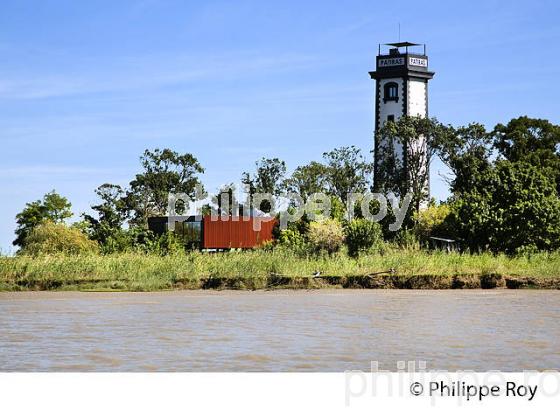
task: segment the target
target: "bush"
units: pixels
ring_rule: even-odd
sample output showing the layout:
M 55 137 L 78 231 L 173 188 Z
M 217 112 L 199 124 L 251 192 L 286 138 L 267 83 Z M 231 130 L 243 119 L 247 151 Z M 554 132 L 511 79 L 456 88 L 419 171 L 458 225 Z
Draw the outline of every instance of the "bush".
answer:
M 143 252 L 147 253 L 154 252 L 155 248 L 157 251 L 157 245 L 158 237 L 151 231 L 147 228 L 142 226 L 135 226 L 128 229 L 126 233 L 128 240 L 130 244 L 130 249 L 139 252 Z
M 278 241 L 279 245 L 292 249 L 297 250 L 304 248 L 306 244 L 306 240 L 305 236 L 295 229 L 289 229 L 282 230 L 279 235 Z
M 269 252 L 273 251 L 276 245 L 275 241 L 273 240 L 267 240 L 262 242 L 258 249 L 265 252 Z
M 155 240 L 151 242 L 148 252 L 154 254 L 162 256 L 171 255 L 176 255 L 181 254 L 185 252 L 185 245 L 177 235 L 173 232 L 166 232 L 160 236 Z
M 101 252 L 104 254 L 121 253 L 129 251 L 133 249 L 133 239 L 129 232 L 125 230 L 121 230 L 106 238 L 105 242 L 100 245 Z
M 338 221 L 343 221 L 345 217 L 346 213 L 346 208 L 344 204 L 339 198 L 335 196 L 330 196 L 331 202 L 331 218 L 332 218 Z
M 323 219 L 325 220 L 311 222 L 309 227 L 308 238 L 310 244 L 314 251 L 319 253 L 325 250 L 329 255 L 338 251 L 344 243 L 344 232 L 341 224 L 339 221 L 331 219 Z
M 380 225 L 376 222 L 361 218 L 353 219 L 346 227 L 346 242 L 348 249 L 349 256 L 355 257 L 359 256 L 360 252 L 368 251 L 382 243 L 382 230 Z
M 432 205 L 415 213 L 414 218 L 416 224 L 414 228 L 414 232 L 418 238 L 423 241 L 428 241 L 431 236 L 438 236 L 449 237 L 450 230 L 446 226 L 446 220 L 451 212 L 451 208 L 446 204 L 442 204 L 440 205 Z
M 292 251 L 296 256 L 304 257 L 308 255 L 311 251 L 309 242 L 307 240 L 306 235 L 303 234 L 296 230 L 288 228 L 288 229 L 281 231 L 277 244 L 282 248 Z
M 56 224 L 49 221 L 34 228 L 26 238 L 21 253 L 35 256 L 41 254 L 48 254 L 63 253 L 76 255 L 79 254 L 98 253 L 99 249 L 98 244 L 90 239 L 82 232 L 76 228 L 69 227 L 63 224 Z
M 393 242 L 400 248 L 410 250 L 420 250 L 420 244 L 413 230 L 405 229 L 401 229 L 395 236 Z

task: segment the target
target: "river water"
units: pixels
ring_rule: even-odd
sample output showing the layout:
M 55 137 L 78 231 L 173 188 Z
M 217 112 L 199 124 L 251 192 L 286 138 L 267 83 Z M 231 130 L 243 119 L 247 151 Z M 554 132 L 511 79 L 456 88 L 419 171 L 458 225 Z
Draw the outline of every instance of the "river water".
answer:
M 369 370 L 372 361 L 378 361 L 380 369 L 398 371 L 398 361 L 425 361 L 427 369 L 484 371 L 491 370 L 510 371 L 560 369 L 560 291 L 452 290 L 446 291 L 382 290 L 326 290 L 322 291 L 187 291 L 152 293 L 102 293 L 46 292 L 0 293 L 0 371 L 326 371 Z

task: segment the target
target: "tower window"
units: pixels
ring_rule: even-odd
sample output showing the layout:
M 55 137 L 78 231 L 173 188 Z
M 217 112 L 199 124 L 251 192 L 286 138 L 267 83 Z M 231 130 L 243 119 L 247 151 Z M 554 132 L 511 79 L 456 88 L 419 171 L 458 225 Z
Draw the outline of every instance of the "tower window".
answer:
M 394 82 L 390 82 L 384 85 L 384 97 L 383 102 L 392 101 L 398 102 L 399 98 L 398 97 L 398 84 Z

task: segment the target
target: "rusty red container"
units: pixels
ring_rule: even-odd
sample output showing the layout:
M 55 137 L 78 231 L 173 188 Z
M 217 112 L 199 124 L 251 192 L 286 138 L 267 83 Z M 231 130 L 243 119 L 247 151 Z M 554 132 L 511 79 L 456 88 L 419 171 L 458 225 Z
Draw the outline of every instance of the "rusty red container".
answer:
M 248 220 L 244 220 L 241 216 L 237 221 L 230 217 L 226 220 L 219 219 L 214 221 L 209 217 L 203 217 L 203 248 L 208 249 L 254 248 L 263 244 L 264 242 L 272 240 L 273 236 L 272 232 L 278 221 L 274 218 L 252 217 Z M 255 229 L 255 223 L 260 223 L 260 229 Z

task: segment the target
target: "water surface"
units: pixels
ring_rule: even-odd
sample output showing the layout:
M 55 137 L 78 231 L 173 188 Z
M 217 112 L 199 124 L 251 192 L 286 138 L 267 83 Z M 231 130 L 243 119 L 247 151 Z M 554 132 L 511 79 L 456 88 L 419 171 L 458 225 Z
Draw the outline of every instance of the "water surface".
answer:
M 329 290 L 325 291 L 224 291 L 191 291 L 152 293 L 100 293 L 44 292 L 0 293 L 0 371 L 341 371 L 354 369 L 369 370 L 371 361 L 378 361 L 382 369 L 397 371 L 397 361 L 425 361 L 428 369 L 465 370 L 499 370 L 508 371 L 560 369 L 560 291 L 459 290 L 439 291 L 390 290 Z

